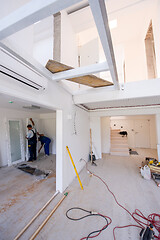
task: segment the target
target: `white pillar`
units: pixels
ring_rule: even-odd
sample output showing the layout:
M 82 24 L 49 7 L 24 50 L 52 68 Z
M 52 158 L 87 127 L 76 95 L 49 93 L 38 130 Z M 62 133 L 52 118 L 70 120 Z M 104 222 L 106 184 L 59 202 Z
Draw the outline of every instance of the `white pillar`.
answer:
M 102 153 L 110 153 L 110 117 L 101 117 L 101 143 Z
M 57 110 L 56 113 L 56 190 L 60 190 L 58 191 L 63 192 L 64 188 L 63 190 L 63 117 L 62 110 Z
M 100 117 L 91 117 L 90 120 L 90 127 L 92 131 L 92 145 L 93 153 L 95 154 L 96 158 L 97 159 L 102 158 L 101 149 L 101 121 Z
M 156 114 L 156 124 L 157 138 L 157 148 L 158 160 L 160 163 L 160 114 Z

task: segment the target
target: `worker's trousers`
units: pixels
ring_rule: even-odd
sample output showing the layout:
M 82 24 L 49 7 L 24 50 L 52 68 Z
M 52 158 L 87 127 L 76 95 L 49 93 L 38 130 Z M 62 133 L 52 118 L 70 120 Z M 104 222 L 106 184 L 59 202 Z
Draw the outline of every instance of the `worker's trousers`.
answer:
M 36 145 L 37 145 L 35 142 L 34 144 L 30 144 L 30 146 L 28 143 L 28 147 L 30 155 L 29 161 L 37 160 L 36 159 Z
M 49 155 L 49 145 L 51 141 L 49 138 L 45 143 L 44 148 L 45 154 L 48 155 Z

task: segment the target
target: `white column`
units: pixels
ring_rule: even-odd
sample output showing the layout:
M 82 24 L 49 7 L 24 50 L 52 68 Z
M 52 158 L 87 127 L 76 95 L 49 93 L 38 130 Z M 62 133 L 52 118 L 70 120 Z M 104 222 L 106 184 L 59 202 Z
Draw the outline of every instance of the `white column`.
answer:
M 97 160 L 98 159 L 102 157 L 101 150 L 101 121 L 100 117 L 91 117 L 90 120 L 90 127 L 92 131 L 92 146 L 93 152 L 95 155 Z
M 64 188 L 63 190 L 63 117 L 62 110 L 57 110 L 56 113 L 56 190 L 60 190 L 58 191 L 63 192 Z
M 110 117 L 101 117 L 101 141 L 102 153 L 110 153 Z
M 157 138 L 157 148 L 158 160 L 160 163 L 160 114 L 156 114 L 156 124 Z

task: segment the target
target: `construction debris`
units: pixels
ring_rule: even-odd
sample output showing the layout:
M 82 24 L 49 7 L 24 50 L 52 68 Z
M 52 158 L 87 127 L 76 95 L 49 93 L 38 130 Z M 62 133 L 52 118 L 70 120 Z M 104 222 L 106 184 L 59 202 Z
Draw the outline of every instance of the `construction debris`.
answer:
M 160 187 L 160 162 L 159 162 L 154 158 L 146 157 L 145 160 L 145 162 L 142 162 L 141 172 L 143 168 L 144 169 L 147 169 L 145 168 L 149 169 L 148 173 L 150 170 L 151 176 L 152 178 L 158 187 Z M 142 172 L 141 173 L 142 175 Z
M 154 173 L 152 173 L 152 177 L 157 186 L 160 187 L 160 174 Z

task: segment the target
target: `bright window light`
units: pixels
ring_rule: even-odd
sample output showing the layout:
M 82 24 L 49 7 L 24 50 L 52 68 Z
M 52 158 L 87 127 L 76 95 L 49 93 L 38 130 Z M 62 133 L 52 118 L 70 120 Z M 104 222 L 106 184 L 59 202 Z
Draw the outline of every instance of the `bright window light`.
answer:
M 113 29 L 117 27 L 117 19 L 115 19 L 110 21 L 109 20 L 109 25 L 110 29 Z
M 42 21 L 38 21 L 33 24 L 37 24 L 41 22 Z

